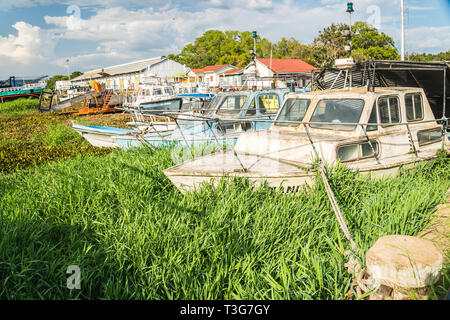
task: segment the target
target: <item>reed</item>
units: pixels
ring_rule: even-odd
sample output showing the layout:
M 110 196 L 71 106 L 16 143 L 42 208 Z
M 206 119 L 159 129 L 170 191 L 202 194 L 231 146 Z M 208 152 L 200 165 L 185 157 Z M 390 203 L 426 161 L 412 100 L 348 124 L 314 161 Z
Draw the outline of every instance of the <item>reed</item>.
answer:
M 247 180 L 226 178 L 216 187 L 206 183 L 198 192 L 180 194 L 161 171 L 171 165 L 170 149 L 153 150 L 142 148 L 126 152 L 118 151 L 99 157 L 88 155 L 46 164 L 37 168 L 0 175 L 0 298 L 15 299 L 312 299 L 346 299 L 352 280 L 345 267 L 343 253 L 350 248 L 337 223 L 323 186 L 319 181 L 309 189 L 288 195 L 264 186 L 253 188 Z M 402 172 L 399 178 L 370 180 L 339 166 L 329 173 L 331 185 L 356 243 L 362 250 L 361 257 L 380 236 L 391 234 L 416 235 L 424 228 L 436 205 L 444 201 L 446 191 L 450 186 L 450 164 L 447 156 L 441 156 L 438 160 L 420 165 L 416 169 Z M 79 265 L 81 269 L 81 290 L 66 289 L 67 269 L 68 265 Z

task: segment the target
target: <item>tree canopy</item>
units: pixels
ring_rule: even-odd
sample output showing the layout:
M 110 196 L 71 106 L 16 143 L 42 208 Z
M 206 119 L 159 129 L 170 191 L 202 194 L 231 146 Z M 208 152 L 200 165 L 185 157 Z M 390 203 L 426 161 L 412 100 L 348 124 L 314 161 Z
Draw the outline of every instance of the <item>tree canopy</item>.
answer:
M 47 81 L 47 88 L 53 90 L 55 89 L 55 83 L 58 81 L 65 81 L 69 80 L 68 76 L 66 75 L 55 75 L 48 80 Z M 70 79 L 73 79 L 83 74 L 83 73 L 79 71 L 75 71 L 70 75 Z
M 192 68 L 202 68 L 209 65 L 231 64 L 240 67 L 244 67 L 251 61 L 250 50 L 254 44 L 251 32 L 208 30 L 193 43 L 185 46 L 179 54 L 171 54 L 169 57 Z M 314 66 L 318 67 L 331 66 L 337 58 L 349 57 L 344 48 L 349 41 L 344 32 L 349 26 L 345 24 L 333 24 L 321 30 L 311 44 L 304 44 L 293 38 L 283 38 L 276 43 L 272 43 L 268 39 L 257 36 L 257 56 L 263 58 L 296 58 L 301 59 Z M 352 56 L 356 62 L 369 59 L 392 60 L 398 60 L 400 57 L 395 45 L 393 38 L 364 22 L 357 22 L 352 25 Z M 436 55 L 416 54 L 410 54 L 411 60 L 420 61 L 443 60 L 449 60 L 449 52 Z
M 249 49 L 253 47 L 253 42 L 252 33 L 248 31 L 241 32 L 237 31 L 228 31 L 208 30 L 201 37 L 197 38 L 193 44 L 189 44 L 185 46 L 180 54 L 176 55 L 169 55 L 169 57 L 187 65 L 192 68 L 201 68 L 208 65 L 229 64 L 240 66 L 246 65 L 251 59 Z M 258 47 L 261 52 L 261 45 L 268 43 L 268 39 L 262 39 L 258 37 Z

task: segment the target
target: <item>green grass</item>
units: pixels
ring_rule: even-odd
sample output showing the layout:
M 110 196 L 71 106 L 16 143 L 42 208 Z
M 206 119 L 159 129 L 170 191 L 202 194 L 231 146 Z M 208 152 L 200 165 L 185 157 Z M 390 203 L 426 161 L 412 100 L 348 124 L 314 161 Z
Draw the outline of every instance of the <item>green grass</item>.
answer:
M 29 97 L 31 98 L 22 98 L 11 101 L 0 103 L 0 119 L 2 119 L 19 116 L 35 114 L 38 112 L 39 104 L 39 99 Z
M 51 161 L 70 158 L 82 154 L 103 155 L 112 151 L 111 149 L 97 148 L 92 146 L 75 131 L 71 128 L 70 115 L 61 115 L 49 113 L 41 113 L 33 107 L 23 107 L 28 101 L 35 102 L 35 100 L 22 99 L 0 105 L 0 172 L 10 172 L 14 170 L 42 164 Z M 83 118 L 84 121 L 89 123 L 91 119 L 105 123 L 112 122 L 113 124 L 125 122 L 117 116 L 101 115 L 95 115 Z
M 180 194 L 161 171 L 172 164 L 169 149 L 153 151 L 143 148 L 127 152 L 117 151 L 102 157 L 86 155 L 69 160 L 53 162 L 37 168 L 0 175 L 0 298 L 15 299 L 318 299 L 344 299 L 351 288 L 351 277 L 346 270 L 343 254 L 349 245 L 338 225 L 322 184 L 317 182 L 312 188 L 293 195 L 287 195 L 263 186 L 255 189 L 242 179 L 225 180 L 216 188 L 206 185 L 197 193 Z M 330 183 L 356 243 L 362 250 L 360 259 L 379 237 L 390 234 L 416 235 L 425 227 L 437 204 L 444 202 L 446 190 L 450 187 L 450 165 L 447 156 L 420 166 L 395 179 L 369 180 L 338 166 L 330 176 Z M 68 265 L 79 265 L 81 269 L 81 290 L 66 289 L 67 269 Z

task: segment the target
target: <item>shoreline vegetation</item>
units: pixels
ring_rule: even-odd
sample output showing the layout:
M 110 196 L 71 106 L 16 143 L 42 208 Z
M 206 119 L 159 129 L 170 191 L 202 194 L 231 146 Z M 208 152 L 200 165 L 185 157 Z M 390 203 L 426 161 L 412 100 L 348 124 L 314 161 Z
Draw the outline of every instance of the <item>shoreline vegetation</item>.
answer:
M 14 106 L 0 104 L 0 164 L 0 251 L 0 298 L 5 299 L 321 299 L 347 299 L 353 279 L 344 266 L 344 252 L 350 248 L 339 227 L 320 178 L 311 188 L 290 195 L 264 186 L 253 188 L 246 179 L 223 179 L 217 188 L 206 183 L 198 192 L 180 194 L 161 171 L 172 165 L 169 148 L 156 149 L 104 150 L 92 147 L 70 128 L 69 116 L 39 114 L 32 100 L 16 101 Z M 436 160 L 421 164 L 411 170 L 402 170 L 399 177 L 371 180 L 339 165 L 328 172 L 330 183 L 354 239 L 361 251 L 360 259 L 364 264 L 364 254 L 379 237 L 392 234 L 417 235 L 427 227 L 437 205 L 445 202 L 450 183 L 450 161 L 448 155 L 442 155 Z M 67 268 L 72 265 L 80 266 L 81 273 L 81 290 L 70 290 L 66 288 Z M 432 292 L 429 299 L 441 299 L 449 285 L 449 266 L 447 261 L 441 279 Z M 87 123 L 92 120 L 99 124 L 122 125 L 128 120 L 115 114 L 100 117 L 79 119 Z M 8 158 L 23 154 L 33 160 L 5 160 L 5 153 Z M 39 150 L 50 150 L 48 154 Z

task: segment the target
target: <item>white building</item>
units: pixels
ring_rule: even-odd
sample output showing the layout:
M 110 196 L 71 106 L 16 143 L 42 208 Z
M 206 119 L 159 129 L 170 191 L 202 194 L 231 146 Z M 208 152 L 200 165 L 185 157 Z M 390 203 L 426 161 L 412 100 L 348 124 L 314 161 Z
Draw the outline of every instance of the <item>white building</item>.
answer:
M 226 71 L 233 70 L 237 69 L 237 67 L 231 65 L 225 64 L 227 65 L 222 65 L 208 66 L 201 69 L 191 69 L 188 75 L 188 78 L 194 78 L 194 84 L 205 85 L 209 87 L 216 87 L 214 88 L 220 87 L 220 75 Z
M 82 75 L 71 80 L 72 84 L 77 84 L 81 85 L 89 83 L 91 81 L 96 81 L 100 83 L 103 88 L 123 91 L 126 90 L 134 90 L 139 87 L 139 83 L 143 82 L 145 78 L 155 77 L 164 81 L 169 82 L 174 76 L 188 73 L 190 69 L 183 65 L 175 61 L 164 56 L 151 58 L 119 65 L 95 69 L 86 72 Z
M 252 61 L 244 70 L 243 74 L 247 79 L 247 86 L 250 87 L 255 86 L 259 88 L 270 88 L 274 83 L 277 87 L 281 87 L 285 86 L 286 81 L 295 81 L 299 87 L 303 87 L 311 78 L 311 71 L 316 68 L 300 59 L 280 59 L 258 58 L 256 61 L 256 73 L 257 81 L 251 80 L 255 78 L 255 66 Z
M 245 81 L 247 77 L 244 73 L 244 68 L 240 68 L 238 69 L 234 69 L 228 70 L 220 74 L 220 87 L 223 88 L 239 88 L 245 85 Z

